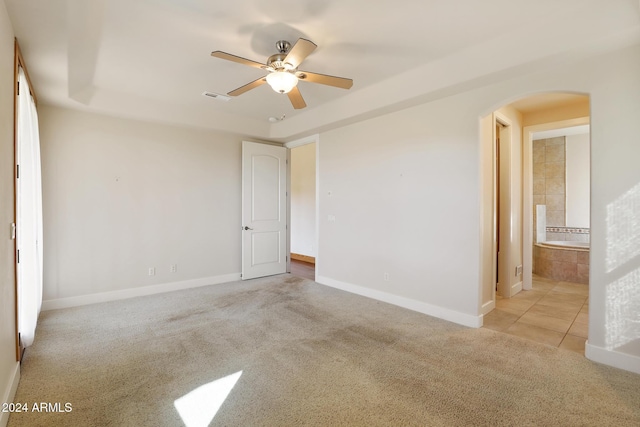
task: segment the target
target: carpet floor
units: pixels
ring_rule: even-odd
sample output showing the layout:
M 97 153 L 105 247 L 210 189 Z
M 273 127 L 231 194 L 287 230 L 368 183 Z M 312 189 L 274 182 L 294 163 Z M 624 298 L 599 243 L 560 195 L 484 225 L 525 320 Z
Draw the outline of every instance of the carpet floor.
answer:
M 41 313 L 34 344 L 26 351 L 15 401 L 26 404 L 29 411 L 11 414 L 8 427 L 35 426 L 340 426 L 640 426 L 640 375 L 593 363 L 581 355 L 490 330 L 468 328 L 408 310 L 341 291 L 288 274 L 284 275 Z

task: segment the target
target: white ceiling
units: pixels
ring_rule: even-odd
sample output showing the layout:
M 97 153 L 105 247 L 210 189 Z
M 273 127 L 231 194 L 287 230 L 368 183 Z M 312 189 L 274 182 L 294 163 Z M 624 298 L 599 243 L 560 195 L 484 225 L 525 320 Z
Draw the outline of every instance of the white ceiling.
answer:
M 124 117 L 216 129 L 259 138 L 284 141 L 416 104 L 436 94 L 452 93 L 463 83 L 486 84 L 499 73 L 503 78 L 522 64 L 544 61 L 560 61 L 564 53 L 587 55 L 640 40 L 640 6 L 638 0 L 375 0 L 237 0 L 230 2 L 207 0 L 4 0 L 40 102 Z M 303 63 L 299 69 L 354 79 L 353 89 L 345 90 L 301 81 L 299 88 L 309 107 L 294 111 L 286 96 L 278 94 L 265 85 L 225 102 L 202 96 L 203 91 L 226 93 L 265 74 L 261 70 L 210 57 L 211 51 L 220 50 L 261 62 L 276 51 L 275 42 L 283 38 L 293 44 L 300 36 L 311 40 L 319 46 Z M 286 116 L 285 120 L 273 123 L 268 118 Z

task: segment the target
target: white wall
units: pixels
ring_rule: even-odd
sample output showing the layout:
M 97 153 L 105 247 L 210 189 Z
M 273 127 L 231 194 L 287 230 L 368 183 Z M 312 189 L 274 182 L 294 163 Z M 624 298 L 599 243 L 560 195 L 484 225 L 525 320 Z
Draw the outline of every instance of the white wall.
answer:
M 241 141 L 239 137 L 217 133 L 121 119 L 44 106 L 40 112 L 43 171 L 44 259 L 44 300 L 51 300 L 198 279 L 213 281 L 240 273 Z M 150 266 L 156 269 L 155 277 L 147 275 Z M 169 272 L 172 264 L 178 265 L 175 273 Z
M 588 355 L 606 363 L 622 354 L 633 354 L 636 358 L 628 361 L 640 373 L 640 270 L 640 211 L 640 169 L 637 161 L 640 156 L 640 145 L 637 140 L 640 133 L 640 57 L 640 46 L 635 46 L 617 54 L 607 55 L 591 67 L 587 75 L 594 80 L 591 111 L 591 226 L 590 303 Z
M 291 149 L 291 217 L 290 221 L 291 231 L 291 252 L 312 257 L 316 257 L 316 143 L 311 143 Z
M 589 134 L 582 134 L 578 135 L 568 135 L 565 142 L 566 152 L 566 202 L 566 225 L 569 227 L 581 227 L 588 228 L 590 224 L 589 209 L 590 211 L 590 143 Z
M 14 89 L 14 37 L 12 27 L 8 17 L 4 2 L 0 2 L 0 403 L 12 401 L 19 372 L 19 366 L 16 360 L 15 335 L 15 261 L 14 242 L 10 237 L 10 224 L 14 222 L 14 179 L 13 172 L 14 168 L 13 113 Z M 0 426 L 5 425 L 8 419 L 8 414 L 0 412 Z
M 640 170 L 637 166 L 640 150 L 637 140 L 640 129 L 640 45 L 527 75 L 321 134 L 319 149 L 319 187 L 320 201 L 318 281 L 376 297 L 405 302 L 411 300 L 416 308 L 463 323 L 479 316 L 482 299 L 479 294 L 480 226 L 480 193 L 479 149 L 480 118 L 503 105 L 530 94 L 552 91 L 572 91 L 591 94 L 592 118 L 592 175 L 590 319 L 588 349 L 589 357 L 612 364 L 640 361 L 640 325 L 635 317 L 640 310 L 640 253 L 640 235 L 632 242 L 626 237 L 619 242 L 612 234 L 612 222 L 619 223 L 614 230 L 628 227 L 627 234 L 637 235 L 638 210 L 627 210 L 624 216 L 611 217 L 622 206 L 637 201 L 640 185 Z M 619 253 L 625 261 L 611 271 L 605 260 Z M 624 308 L 617 315 L 607 304 Z M 384 281 L 384 273 L 389 273 L 389 281 Z
M 417 301 L 420 310 L 471 325 L 477 320 L 479 300 L 479 183 L 478 107 L 478 101 L 468 94 L 462 94 L 352 125 L 322 134 L 319 143 L 319 234 L 319 261 L 316 278 L 319 282 L 372 295 L 383 294 L 400 298 L 409 305 Z

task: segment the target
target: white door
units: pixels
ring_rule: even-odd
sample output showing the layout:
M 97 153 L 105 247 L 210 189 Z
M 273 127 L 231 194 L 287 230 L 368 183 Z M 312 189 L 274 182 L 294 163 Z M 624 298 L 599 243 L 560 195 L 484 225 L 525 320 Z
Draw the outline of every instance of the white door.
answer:
M 286 242 L 286 210 L 287 206 L 286 199 L 286 148 L 277 146 L 243 141 L 242 171 L 243 175 L 242 196 L 242 280 L 284 273 L 286 272 Z

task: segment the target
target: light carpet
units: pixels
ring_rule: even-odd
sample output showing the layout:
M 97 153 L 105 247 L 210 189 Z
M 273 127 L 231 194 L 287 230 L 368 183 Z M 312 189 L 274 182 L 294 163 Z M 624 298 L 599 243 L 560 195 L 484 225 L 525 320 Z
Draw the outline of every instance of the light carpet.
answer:
M 62 411 L 13 413 L 8 426 L 181 426 L 185 425 L 264 426 L 640 426 L 640 375 L 593 363 L 581 355 L 490 330 L 468 328 L 408 310 L 341 291 L 289 274 L 41 313 L 35 342 L 26 352 L 15 402 L 31 405 L 42 401 Z M 210 392 L 224 377 L 227 384 L 219 404 Z M 193 396 L 207 395 L 200 404 Z M 71 412 L 64 412 L 66 402 L 71 405 Z

